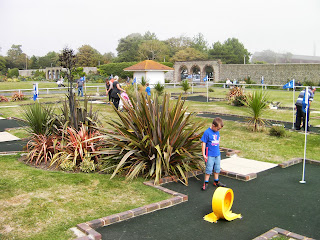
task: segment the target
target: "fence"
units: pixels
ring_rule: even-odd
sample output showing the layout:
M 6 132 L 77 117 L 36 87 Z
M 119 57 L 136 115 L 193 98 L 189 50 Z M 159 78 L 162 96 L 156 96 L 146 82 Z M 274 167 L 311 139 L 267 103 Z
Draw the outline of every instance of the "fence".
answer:
M 217 87 L 225 88 L 237 86 L 241 86 L 243 88 L 260 88 L 265 90 L 270 89 L 282 89 L 282 85 L 278 85 L 256 84 L 244 84 L 228 85 L 225 83 L 216 83 L 212 82 L 208 82 L 208 87 Z M 68 87 L 57 87 L 53 88 L 39 88 L 39 94 L 63 94 L 67 93 Z M 26 95 L 33 95 L 33 90 L 32 88 L 30 89 L 16 89 L 4 90 L 0 90 L 0 95 L 12 95 L 12 93 L 17 92 L 21 93 L 21 92 Z M 105 86 L 106 85 L 102 84 L 101 85 L 89 86 L 85 86 L 84 92 L 93 92 L 100 93 L 100 91 L 106 92 L 105 91 Z M 200 88 L 205 88 L 207 87 L 207 83 L 205 82 L 189 82 L 191 88 L 195 87 Z M 181 83 L 165 83 L 165 88 L 181 88 Z M 305 86 L 296 86 L 296 88 L 302 88 Z M 149 87 L 153 87 L 152 83 Z M 288 91 L 291 89 L 287 89 Z

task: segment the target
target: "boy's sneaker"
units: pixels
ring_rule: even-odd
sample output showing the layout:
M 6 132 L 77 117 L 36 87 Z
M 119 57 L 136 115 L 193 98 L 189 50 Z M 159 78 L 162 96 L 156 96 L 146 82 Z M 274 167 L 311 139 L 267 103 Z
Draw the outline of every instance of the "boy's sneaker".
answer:
M 214 186 L 219 187 L 225 187 L 227 186 L 219 181 L 218 182 L 214 181 L 213 184 Z
M 202 188 L 200 189 L 204 191 L 207 190 L 208 186 L 208 183 L 204 183 Z

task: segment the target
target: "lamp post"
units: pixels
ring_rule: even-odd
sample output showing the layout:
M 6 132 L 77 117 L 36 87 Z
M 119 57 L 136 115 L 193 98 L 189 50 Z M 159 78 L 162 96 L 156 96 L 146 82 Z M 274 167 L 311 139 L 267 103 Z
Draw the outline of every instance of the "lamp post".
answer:
M 244 64 L 246 64 L 246 59 L 245 61 L 246 55 L 244 55 Z
M 26 56 L 26 71 L 27 69 L 27 62 L 28 58 L 26 54 Z

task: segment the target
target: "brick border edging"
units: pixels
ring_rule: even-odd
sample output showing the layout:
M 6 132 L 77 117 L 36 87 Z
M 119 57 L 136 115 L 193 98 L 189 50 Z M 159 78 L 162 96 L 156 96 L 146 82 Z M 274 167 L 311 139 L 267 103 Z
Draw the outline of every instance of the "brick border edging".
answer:
M 276 227 L 267 232 L 253 239 L 254 240 L 266 240 L 271 239 L 276 236 L 279 235 L 283 235 L 287 237 L 293 238 L 299 240 L 314 240 L 316 239 L 309 238 L 305 236 L 300 235 L 286 230 Z
M 183 202 L 188 201 L 188 196 L 163 187 L 159 185 L 154 185 L 153 181 L 149 181 L 142 183 L 155 188 L 172 195 L 172 198 L 140 207 L 123 212 L 111 215 L 83 223 L 77 224 L 77 228 L 82 232 L 88 236 L 79 237 L 74 240 L 98 240 L 102 239 L 101 234 L 95 230 L 95 229 L 132 218 L 138 216 L 156 211 L 162 209 L 170 207 Z M 168 183 L 170 182 L 177 181 L 177 178 L 173 177 L 165 177 L 160 179 L 160 184 Z M 195 176 L 203 173 L 200 171 L 195 171 L 188 174 L 187 173 L 187 177 Z
M 303 158 L 294 158 L 290 160 L 279 164 L 277 165 L 282 168 L 286 168 L 293 165 L 300 163 L 303 161 Z M 310 159 L 306 159 L 306 163 L 320 165 L 320 161 Z

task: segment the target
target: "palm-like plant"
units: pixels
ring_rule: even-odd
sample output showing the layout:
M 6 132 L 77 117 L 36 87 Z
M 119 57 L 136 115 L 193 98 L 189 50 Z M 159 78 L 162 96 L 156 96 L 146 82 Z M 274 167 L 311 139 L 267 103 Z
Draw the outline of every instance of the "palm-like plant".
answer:
M 183 107 L 184 103 L 180 97 L 175 103 L 171 101 L 168 94 L 165 94 L 161 104 L 157 96 L 152 102 L 150 98 L 146 99 L 143 94 L 139 94 L 137 102 L 132 101 L 132 108 L 128 103 L 124 102 L 124 112 L 116 111 L 121 121 L 113 120 L 108 123 L 116 130 L 112 132 L 106 132 L 104 137 L 110 145 L 98 153 L 106 155 L 105 160 L 113 163 L 114 170 L 112 177 L 119 173 L 124 173 L 129 181 L 137 176 L 150 177 L 154 179 L 155 184 L 158 184 L 161 177 L 166 176 L 176 176 L 183 184 L 188 184 L 188 179 L 186 173 L 202 167 L 200 155 L 201 151 L 200 138 L 202 133 L 197 132 L 203 127 L 203 122 L 191 122 L 191 116 L 194 114 L 186 114 L 186 108 Z
M 43 107 L 41 104 L 36 102 L 35 104 L 25 106 L 23 109 L 23 116 L 26 121 L 26 122 L 29 127 L 28 131 L 35 134 L 49 135 L 51 132 L 51 127 L 50 120 L 52 117 L 53 113 L 53 109 L 51 106 L 47 106 Z
M 190 88 L 190 84 L 189 84 L 188 80 L 185 80 L 181 82 L 181 85 L 184 92 L 187 93 L 187 92 Z
M 261 118 L 263 112 L 267 109 L 268 105 L 268 95 L 265 91 L 258 90 L 247 96 L 246 101 L 242 101 L 249 109 L 251 116 L 248 121 L 249 125 L 253 126 L 253 131 L 257 131 L 264 127 L 267 123 L 267 121 Z
M 163 86 L 160 82 L 156 82 L 158 83 L 154 86 L 154 88 L 159 96 L 161 96 L 163 93 L 165 86 L 164 88 L 164 84 Z

